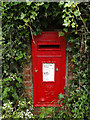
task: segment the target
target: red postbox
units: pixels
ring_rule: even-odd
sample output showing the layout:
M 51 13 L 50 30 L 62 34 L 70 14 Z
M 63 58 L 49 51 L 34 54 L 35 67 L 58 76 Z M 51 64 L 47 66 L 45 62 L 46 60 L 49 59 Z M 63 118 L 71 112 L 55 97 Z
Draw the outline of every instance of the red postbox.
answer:
M 58 103 L 58 96 L 60 93 L 64 94 L 65 78 L 65 67 L 66 49 L 66 39 L 65 41 L 64 36 L 60 37 L 58 36 L 58 32 L 42 32 L 42 35 L 38 34 L 37 36 L 34 36 L 34 40 L 32 42 L 32 53 L 33 71 L 33 89 L 34 105 L 35 107 L 44 106 L 61 106 Z

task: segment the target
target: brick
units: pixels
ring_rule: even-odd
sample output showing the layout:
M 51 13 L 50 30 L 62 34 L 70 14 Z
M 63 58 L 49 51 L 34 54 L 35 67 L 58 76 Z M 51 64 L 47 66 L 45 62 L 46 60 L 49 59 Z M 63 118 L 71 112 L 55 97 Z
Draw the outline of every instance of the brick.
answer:
M 29 68 L 23 68 L 26 70 L 30 70 L 30 66 Z
M 33 86 L 32 85 L 31 81 L 30 83 L 24 83 L 23 82 L 24 86 L 29 87 Z
M 71 76 L 73 75 L 72 71 L 68 71 L 68 75 Z
M 31 81 L 32 80 L 32 76 L 23 76 L 23 81 Z
M 31 83 L 31 81 L 23 81 L 23 85 L 25 83 Z
M 35 107 L 33 113 L 33 114 L 38 115 L 41 113 L 41 108 L 39 107 Z
M 30 63 L 28 64 L 26 64 L 23 69 L 28 68 L 30 68 Z
M 28 70 L 24 69 L 23 71 L 23 75 L 29 74 L 30 76 L 30 69 Z
M 32 89 L 28 89 L 27 92 L 27 97 L 30 97 L 28 98 L 32 97 Z

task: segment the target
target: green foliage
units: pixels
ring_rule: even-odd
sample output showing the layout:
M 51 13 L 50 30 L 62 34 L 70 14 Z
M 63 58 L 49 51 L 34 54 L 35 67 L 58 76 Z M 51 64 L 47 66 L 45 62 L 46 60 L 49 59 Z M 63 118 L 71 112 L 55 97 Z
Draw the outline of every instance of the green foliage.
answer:
M 22 101 L 18 101 L 17 108 L 18 109 L 13 108 L 13 103 L 9 101 L 8 102 L 3 104 L 2 112 L 3 110 L 4 114 L 2 115 L 2 119 L 8 119 L 6 118 L 11 119 L 18 119 L 16 120 L 23 119 L 29 119 L 34 118 L 33 114 L 32 113 L 32 109 L 30 110 L 27 106 L 32 104 L 27 104 L 30 103 L 24 100 Z
M 60 101 L 61 100 L 65 97 L 64 96 L 61 92 L 58 96 Z
M 48 119 L 50 115 L 53 111 L 53 109 L 52 108 L 48 108 L 42 107 L 41 113 L 39 115 L 40 120 L 42 118 L 47 118 L 48 116 Z
M 64 35 L 65 33 L 65 39 L 67 39 L 68 44 L 67 51 L 72 53 L 72 62 L 75 67 L 76 68 L 70 70 L 73 71 L 73 80 L 69 81 L 70 85 L 66 90 L 70 94 L 66 94 L 64 97 L 62 94 L 59 94 L 59 103 L 62 102 L 63 104 L 59 110 L 56 108 L 48 108 L 46 109 L 43 107 L 41 112 L 38 118 L 47 118 L 48 116 L 52 117 L 56 119 L 63 119 L 67 120 L 74 119 L 79 119 L 88 120 L 89 118 L 88 92 L 90 88 L 89 87 L 89 72 L 88 74 L 89 68 L 88 66 L 89 62 L 89 36 L 90 38 L 89 32 L 90 30 L 89 25 L 90 27 L 89 18 L 89 3 L 80 3 L 68 2 L 70 1 L 65 2 L 61 1 L 60 3 L 54 2 L 44 2 L 46 3 L 40 2 L 3 2 L 2 5 L 2 44 L 3 50 L 2 57 L 2 79 L 3 79 L 2 83 L 3 87 L 2 91 L 3 105 L 4 106 L 3 111 L 3 118 L 20 118 L 25 117 L 26 114 L 28 119 L 30 114 L 32 117 L 31 113 L 30 108 L 27 112 L 28 106 L 32 106 L 31 104 L 27 103 L 23 99 L 27 97 L 23 94 L 24 91 L 22 81 L 23 76 L 22 73 L 21 75 L 24 64 L 30 62 L 27 60 L 28 50 L 28 46 L 33 38 L 32 34 L 33 35 L 36 35 L 46 30 L 58 29 L 59 33 L 59 37 Z M 13 103 L 7 101 L 9 100 L 13 102 Z M 28 111 L 30 113 L 27 116 Z
M 59 32 L 59 37 L 64 35 L 64 33 L 63 32 Z

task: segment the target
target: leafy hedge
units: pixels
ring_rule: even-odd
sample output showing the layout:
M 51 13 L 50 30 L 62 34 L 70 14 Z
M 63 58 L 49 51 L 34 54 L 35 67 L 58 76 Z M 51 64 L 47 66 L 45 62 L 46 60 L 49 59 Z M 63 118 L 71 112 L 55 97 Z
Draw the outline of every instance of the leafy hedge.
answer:
M 84 3 L 78 3 L 69 2 L 69 1 L 65 3 L 63 2 L 58 3 L 56 2 L 44 2 L 46 3 L 40 2 L 2 2 L 2 45 L 3 49 L 2 58 L 2 71 L 3 79 L 2 83 L 3 87 L 2 91 L 3 91 L 2 95 L 3 101 L 3 118 L 37 118 L 32 114 L 33 110 L 31 99 L 28 100 L 24 93 L 24 91 L 22 81 L 23 76 L 22 73 L 22 69 L 25 63 L 30 63 L 27 59 L 28 44 L 30 44 L 33 39 L 33 35 L 36 35 L 40 33 L 44 30 L 44 31 L 51 30 L 57 30 L 57 28 L 59 32 L 59 36 L 63 36 L 65 31 L 66 32 L 65 37 L 66 38 L 68 43 L 72 43 L 73 48 L 72 50 L 69 45 L 67 48 L 67 52 L 72 52 L 72 63 L 73 63 L 75 67 L 74 69 L 70 68 L 73 73 L 74 76 L 72 81 L 68 81 L 70 82 L 70 86 L 65 88 L 69 93 L 70 94 L 67 94 L 63 97 L 63 95 L 59 95 L 59 99 L 61 100 L 63 98 L 63 105 L 59 111 L 57 108 L 47 108 L 49 109 L 42 108 L 42 112 L 37 119 L 41 118 L 47 117 L 50 113 L 54 113 L 52 115 L 53 119 L 55 118 L 66 119 L 89 119 L 89 84 L 89 45 L 90 41 L 89 36 L 90 38 L 89 32 L 90 31 L 89 24 L 90 26 L 89 18 L 90 20 L 89 12 L 90 2 Z

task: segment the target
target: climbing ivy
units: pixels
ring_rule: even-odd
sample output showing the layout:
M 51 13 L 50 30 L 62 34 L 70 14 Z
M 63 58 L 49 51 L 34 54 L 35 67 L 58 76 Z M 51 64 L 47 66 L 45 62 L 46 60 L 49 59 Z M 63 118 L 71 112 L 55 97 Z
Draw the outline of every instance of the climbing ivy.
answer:
M 28 106 L 32 105 L 25 101 L 28 101 L 27 97 L 23 94 L 25 92 L 23 88 L 22 79 L 23 78 L 22 71 L 24 64 L 29 63 L 27 59 L 28 51 L 28 45 L 31 44 L 31 40 L 34 40 L 33 35 L 41 34 L 43 30 L 44 31 L 50 31 L 54 30 L 59 32 L 59 37 L 64 35 L 65 33 L 65 37 L 67 40 L 68 45 L 67 48 L 67 52 L 71 54 L 72 58 L 71 63 L 72 61 L 73 66 L 69 66 L 71 71 L 73 71 L 73 80 L 68 82 L 71 84 L 67 87 L 64 88 L 67 92 L 64 97 L 63 95 L 59 95 L 59 99 L 62 100 L 63 97 L 63 105 L 59 111 L 58 110 L 57 108 L 47 109 L 43 108 L 42 112 L 39 117 L 42 118 L 47 117 L 47 115 L 53 112 L 52 116 L 53 118 L 68 119 L 89 119 L 89 88 L 89 42 L 90 32 L 89 24 L 90 26 L 89 19 L 90 19 L 89 12 L 90 2 L 84 3 L 85 2 L 80 3 L 68 2 L 70 1 L 64 2 L 63 1 L 58 3 L 56 2 L 23 2 L 2 2 L 2 51 L 3 49 L 2 58 L 2 79 L 3 79 L 2 83 L 3 87 L 2 92 L 3 104 L 5 109 L 3 109 L 4 114 L 3 117 L 4 119 L 6 115 L 9 118 L 16 118 L 17 114 L 19 118 L 23 118 L 18 115 L 20 114 L 24 114 L 20 116 L 26 117 L 24 112 L 28 113 L 27 112 Z M 10 105 L 13 110 L 12 114 L 8 115 L 8 109 L 10 109 Z M 25 105 L 23 104 L 19 106 L 19 100 L 22 104 L 23 99 L 25 102 Z M 28 108 L 30 109 L 30 115 L 32 111 L 32 109 Z M 24 111 L 22 112 L 18 114 L 19 111 Z M 33 118 L 34 118 L 32 114 L 31 116 Z

